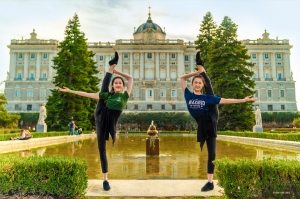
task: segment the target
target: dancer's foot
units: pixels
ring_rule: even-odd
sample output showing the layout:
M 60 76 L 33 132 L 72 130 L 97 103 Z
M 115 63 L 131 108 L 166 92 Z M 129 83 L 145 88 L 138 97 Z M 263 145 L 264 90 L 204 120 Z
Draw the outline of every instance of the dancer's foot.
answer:
M 204 63 L 201 59 L 200 56 L 200 52 L 199 50 L 196 54 L 196 64 L 198 65 L 202 65 L 204 68 Z
M 110 190 L 110 186 L 108 181 L 106 180 L 104 181 L 103 182 L 103 189 L 106 191 Z
M 209 183 L 211 182 L 207 182 L 201 189 L 201 192 L 204 192 L 209 191 L 214 189 L 214 185 L 213 182 Z

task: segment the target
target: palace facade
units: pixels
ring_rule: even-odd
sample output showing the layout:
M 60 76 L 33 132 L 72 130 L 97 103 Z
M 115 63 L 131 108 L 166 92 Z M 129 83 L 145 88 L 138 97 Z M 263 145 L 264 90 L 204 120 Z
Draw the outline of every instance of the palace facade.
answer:
M 133 39 L 120 39 L 113 42 L 88 42 L 88 48 L 95 53 L 94 60 L 97 65 L 99 71 L 98 76 L 102 80 L 109 66 L 108 62 L 114 55 L 114 51 L 118 51 L 119 55 L 118 69 L 133 76 L 134 80 L 133 89 L 125 111 L 186 111 L 186 107 L 183 95 L 179 81 L 179 77 L 184 74 L 194 71 L 196 50 L 193 42 L 185 42 L 181 39 L 173 40 L 167 39 L 165 31 L 160 26 L 153 22 L 149 12 L 147 21 L 134 30 Z M 55 71 L 51 66 L 53 65 L 52 58 L 57 56 L 59 40 L 45 40 L 37 39 L 37 35 L 33 29 L 30 39 L 20 40 L 13 39 L 8 47 L 10 50 L 10 65 L 9 70 L 5 84 L 5 92 L 8 103 L 6 107 L 8 111 L 12 112 L 31 111 L 38 111 L 40 105 L 47 102 L 47 98 L 51 93 L 50 89 L 55 89 L 51 81 L 55 75 Z M 255 103 L 259 105 L 262 111 L 297 111 L 295 95 L 295 83 L 291 74 L 289 61 L 291 45 L 288 40 L 270 40 L 266 31 L 262 39 L 254 40 L 244 40 L 242 41 L 248 50 L 251 60 L 256 66 L 252 68 L 254 75 L 256 96 L 260 100 Z

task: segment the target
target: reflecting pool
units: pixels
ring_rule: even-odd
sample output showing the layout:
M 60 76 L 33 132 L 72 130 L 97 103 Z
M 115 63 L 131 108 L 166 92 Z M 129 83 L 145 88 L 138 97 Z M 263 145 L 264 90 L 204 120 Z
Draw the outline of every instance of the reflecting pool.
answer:
M 146 134 L 136 134 L 127 136 L 124 134 L 120 134 L 113 147 L 111 140 L 107 142 L 107 153 L 109 164 L 109 178 L 112 179 L 206 179 L 207 161 L 207 151 L 205 145 L 201 153 L 199 144 L 196 140 L 196 135 L 182 134 L 169 134 L 160 136 L 160 155 L 157 157 L 146 157 L 145 144 Z M 1 155 L 13 154 L 23 156 L 49 155 L 54 156 L 58 155 L 63 156 L 68 156 L 82 158 L 87 160 L 88 168 L 88 179 L 102 179 L 102 174 L 100 164 L 96 137 L 87 139 L 69 142 L 67 143 L 17 152 L 4 154 Z M 258 147 L 217 140 L 217 158 L 222 158 L 227 157 L 231 159 L 239 158 L 260 159 L 267 157 L 286 159 L 299 159 L 300 153 L 287 152 L 266 148 Z

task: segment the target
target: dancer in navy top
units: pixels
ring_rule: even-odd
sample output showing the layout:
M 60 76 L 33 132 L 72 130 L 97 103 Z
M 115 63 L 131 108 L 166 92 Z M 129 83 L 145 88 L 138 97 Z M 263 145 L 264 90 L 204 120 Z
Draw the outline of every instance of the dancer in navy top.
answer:
M 196 57 L 196 62 L 198 69 L 198 71 L 183 75 L 180 79 L 181 86 L 183 91 L 187 106 L 188 111 L 198 124 L 197 133 L 197 141 L 200 142 L 200 147 L 201 151 L 204 144 L 206 142 L 208 153 L 207 173 L 208 181 L 202 188 L 201 191 L 209 191 L 214 189 L 213 178 L 214 168 L 214 164 L 211 162 L 215 160 L 216 152 L 216 148 L 217 126 L 219 114 L 218 109 L 218 104 L 230 104 L 237 103 L 254 102 L 257 100 L 251 96 L 248 96 L 243 99 L 227 99 L 219 97 L 214 95 L 210 81 L 203 66 L 204 64 L 200 57 L 200 52 L 197 52 Z M 187 86 L 186 80 L 193 77 L 192 82 L 193 92 L 188 89 Z M 203 94 L 202 90 L 205 86 L 206 94 Z

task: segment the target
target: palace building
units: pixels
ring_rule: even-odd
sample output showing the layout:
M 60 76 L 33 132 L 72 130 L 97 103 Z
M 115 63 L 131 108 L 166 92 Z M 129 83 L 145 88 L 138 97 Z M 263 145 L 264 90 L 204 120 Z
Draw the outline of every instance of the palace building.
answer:
M 118 50 L 119 56 L 118 69 L 133 76 L 134 80 L 133 89 L 125 111 L 186 111 L 186 107 L 179 80 L 180 75 L 194 71 L 195 65 L 195 57 L 196 51 L 194 42 L 186 42 L 181 39 L 171 40 L 166 38 L 166 32 L 157 24 L 152 21 L 150 12 L 149 12 L 147 21 L 134 30 L 133 39 L 119 39 L 114 42 L 88 42 L 88 48 L 95 53 L 94 60 L 97 64 L 99 72 L 98 77 L 102 79 L 109 66 L 108 61 L 114 56 L 114 52 Z M 8 103 L 7 110 L 11 112 L 38 111 L 41 104 L 46 103 L 48 97 L 51 93 L 50 89 L 55 89 L 51 81 L 55 75 L 55 71 L 51 66 L 53 65 L 52 58 L 57 56 L 59 40 L 44 40 L 38 39 L 34 29 L 29 39 L 21 40 L 13 39 L 8 47 L 10 50 L 10 65 L 9 70 L 5 84 L 5 92 Z M 295 96 L 295 83 L 290 71 L 290 61 L 289 63 L 291 45 L 288 40 L 275 40 L 269 39 L 269 34 L 265 32 L 262 39 L 254 40 L 244 40 L 242 41 L 248 50 L 251 60 L 256 66 L 252 68 L 254 74 L 256 96 L 260 100 L 255 103 L 259 105 L 262 111 L 297 111 Z

